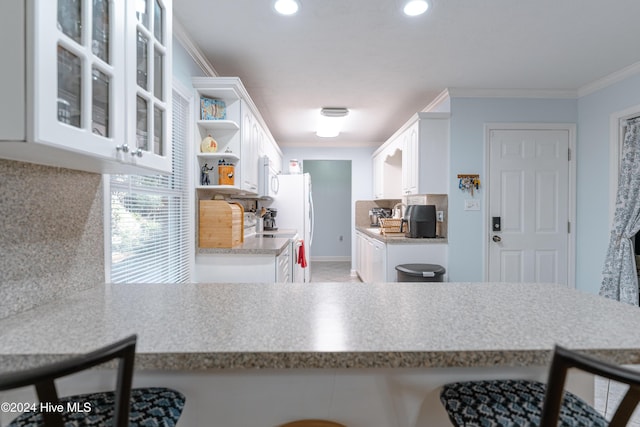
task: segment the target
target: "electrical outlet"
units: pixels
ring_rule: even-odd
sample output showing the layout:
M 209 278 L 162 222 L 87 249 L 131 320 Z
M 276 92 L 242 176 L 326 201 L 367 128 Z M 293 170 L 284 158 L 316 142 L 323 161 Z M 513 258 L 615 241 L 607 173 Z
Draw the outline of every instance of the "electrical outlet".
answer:
M 442 211 L 438 211 L 436 212 L 437 222 L 443 222 L 444 220 L 444 212 Z

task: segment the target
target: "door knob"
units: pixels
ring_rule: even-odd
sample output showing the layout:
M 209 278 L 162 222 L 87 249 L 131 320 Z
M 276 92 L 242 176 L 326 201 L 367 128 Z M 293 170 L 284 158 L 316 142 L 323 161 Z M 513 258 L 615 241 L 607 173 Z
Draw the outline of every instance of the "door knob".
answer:
M 501 237 L 497 235 L 493 235 L 495 236 L 492 236 L 492 240 L 497 243 L 497 242 L 501 242 Z

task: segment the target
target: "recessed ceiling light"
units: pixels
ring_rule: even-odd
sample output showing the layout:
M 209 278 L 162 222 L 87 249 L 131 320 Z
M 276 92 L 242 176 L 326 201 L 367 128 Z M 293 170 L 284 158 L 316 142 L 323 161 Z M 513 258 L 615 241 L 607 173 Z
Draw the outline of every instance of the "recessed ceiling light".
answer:
M 405 5 L 403 10 L 406 15 L 411 16 L 417 16 L 422 14 L 426 12 L 429 6 L 426 0 L 409 0 Z
M 274 7 L 277 12 L 283 15 L 290 15 L 294 14 L 298 11 L 300 6 L 297 0 L 278 0 L 274 2 Z

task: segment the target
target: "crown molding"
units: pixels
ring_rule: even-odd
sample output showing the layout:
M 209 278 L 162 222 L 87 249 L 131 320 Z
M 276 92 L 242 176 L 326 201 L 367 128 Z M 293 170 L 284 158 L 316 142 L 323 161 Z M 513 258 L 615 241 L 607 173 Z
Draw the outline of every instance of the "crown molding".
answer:
M 602 89 L 635 75 L 640 73 L 640 62 L 637 62 L 610 74 L 593 82 L 583 86 L 578 89 L 578 96 L 581 97 L 588 95 Z
M 569 89 L 492 89 L 466 88 L 448 88 L 443 91 L 426 106 L 422 111 L 431 111 L 450 98 L 456 97 L 477 98 L 539 98 L 576 99 L 585 96 L 631 77 L 640 73 L 640 62 L 636 62 L 620 70 L 614 72 L 593 82 L 587 84 L 575 90 Z
M 422 111 L 424 112 L 428 112 L 432 111 L 436 109 L 442 104 L 450 99 L 449 89 L 445 89 L 432 100 Z
M 450 97 L 482 98 L 542 98 L 575 99 L 579 96 L 577 90 L 534 89 L 482 89 L 460 88 L 449 88 L 448 93 Z
M 218 75 L 213 66 L 194 42 L 179 21 L 174 16 L 173 23 L 173 34 L 198 66 L 208 77 L 217 77 Z
M 595 81 L 582 86 L 576 90 L 550 90 L 528 89 L 484 89 L 462 88 L 448 88 L 447 90 L 449 97 L 460 97 L 505 98 L 561 98 L 576 99 L 590 94 L 624 80 L 635 75 L 640 74 L 640 62 L 636 62 L 620 70 L 614 72 L 606 76 Z M 434 102 L 443 96 L 443 92 L 430 104 L 425 109 L 431 107 Z

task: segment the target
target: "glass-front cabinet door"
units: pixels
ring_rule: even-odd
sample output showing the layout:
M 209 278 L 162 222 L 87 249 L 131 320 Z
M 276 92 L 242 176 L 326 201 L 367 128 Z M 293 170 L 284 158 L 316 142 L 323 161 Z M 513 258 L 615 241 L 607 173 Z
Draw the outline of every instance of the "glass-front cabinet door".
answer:
M 5 78 L 0 86 L 0 158 L 31 162 L 101 173 L 131 173 L 142 174 L 171 171 L 170 107 L 171 103 L 171 37 L 172 7 L 171 0 L 0 0 L 0 52 L 5 60 L 2 65 Z
M 158 170 L 170 169 L 171 165 L 170 125 L 171 87 L 170 74 L 171 56 L 171 15 L 172 5 L 171 0 L 135 0 L 129 2 L 127 11 L 128 19 L 127 28 L 128 40 L 127 63 L 133 65 L 128 71 L 127 81 L 128 123 L 128 140 L 132 142 L 132 158 L 137 162 L 142 162 Z
M 49 1 L 36 1 L 32 11 L 34 22 L 34 58 L 32 63 L 34 82 L 32 90 L 34 114 L 33 119 L 33 141 L 69 148 L 76 152 L 85 152 L 94 157 L 112 160 L 123 152 L 117 149 L 125 143 L 125 123 L 124 103 L 119 101 L 125 89 L 124 23 L 125 9 L 122 1 L 104 0 L 53 0 Z

